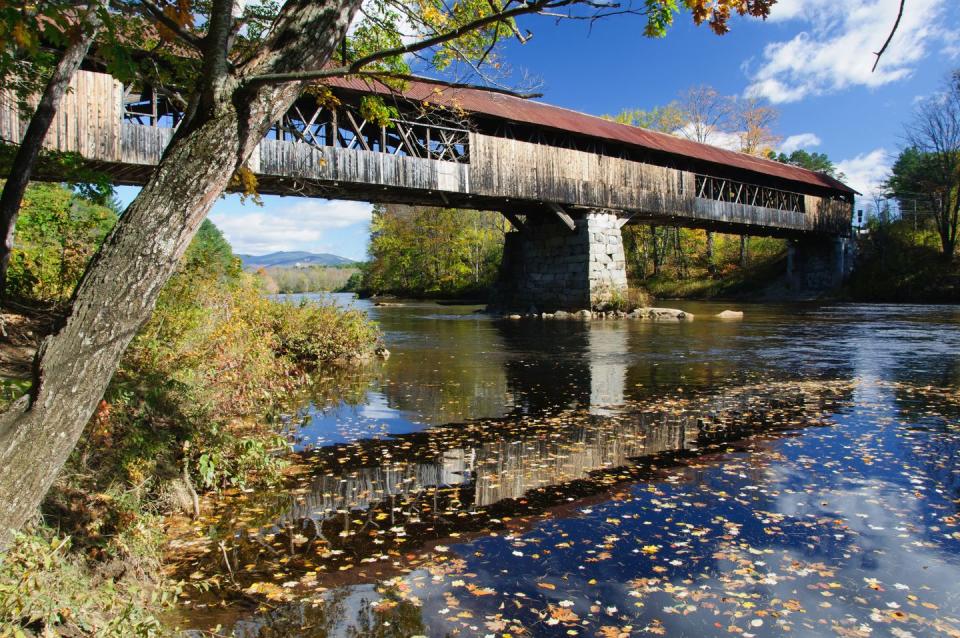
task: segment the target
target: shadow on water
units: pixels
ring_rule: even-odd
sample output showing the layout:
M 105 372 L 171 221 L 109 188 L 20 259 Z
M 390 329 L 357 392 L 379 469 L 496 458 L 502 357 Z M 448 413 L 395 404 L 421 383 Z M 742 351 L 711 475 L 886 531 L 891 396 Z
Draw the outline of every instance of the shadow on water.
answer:
M 960 635 L 960 606 L 950 584 L 960 579 L 960 395 L 957 390 L 960 312 L 954 308 L 900 310 L 896 307 L 756 307 L 739 324 L 700 319 L 723 307 L 691 304 L 699 320 L 689 323 L 494 321 L 464 308 L 419 304 L 370 311 L 382 324 L 393 356 L 386 364 L 321 380 L 311 402 L 299 414 L 297 470 L 281 490 L 225 494 L 216 509 L 173 543 L 181 577 L 221 585 L 208 595 L 190 593 L 180 621 L 198 629 L 223 624 L 240 637 L 278 636 L 725 635 Z

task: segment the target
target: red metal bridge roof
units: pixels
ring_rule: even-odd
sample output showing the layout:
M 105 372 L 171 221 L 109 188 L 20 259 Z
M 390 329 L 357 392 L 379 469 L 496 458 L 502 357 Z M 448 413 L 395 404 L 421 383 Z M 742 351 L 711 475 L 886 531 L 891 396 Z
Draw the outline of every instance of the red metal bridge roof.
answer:
M 791 165 L 684 139 L 671 135 L 619 123 L 568 109 L 481 88 L 454 87 L 442 82 L 424 79 L 407 82 L 405 90 L 401 93 L 379 82 L 356 78 L 338 78 L 327 81 L 330 85 L 360 92 L 373 92 L 453 108 L 515 122 L 546 127 L 588 136 L 736 168 L 778 178 L 849 193 L 857 192 L 830 176 Z

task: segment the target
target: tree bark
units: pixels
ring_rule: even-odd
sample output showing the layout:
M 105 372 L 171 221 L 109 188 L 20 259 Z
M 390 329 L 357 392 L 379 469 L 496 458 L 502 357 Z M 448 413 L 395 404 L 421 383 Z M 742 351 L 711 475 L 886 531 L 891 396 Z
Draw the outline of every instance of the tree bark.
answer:
M 659 249 L 657 227 L 656 225 L 650 225 L 652 251 L 653 257 L 653 272 L 654 276 L 659 275 L 661 270 L 661 253 Z
M 749 255 L 749 235 L 740 235 L 740 242 L 739 263 L 742 268 L 746 268 L 748 263 Z
M 714 235 L 713 231 L 706 231 L 706 253 L 707 271 L 710 276 L 715 276 L 717 271 L 714 259 Z
M 9 540 L 9 530 L 19 528 L 34 513 L 76 443 L 109 382 L 128 343 L 150 315 L 162 286 L 169 278 L 206 214 L 270 127 L 290 108 L 302 89 L 302 83 L 244 88 L 241 76 L 322 67 L 333 53 L 359 6 L 360 0 L 289 0 L 263 49 L 239 70 L 239 77 L 224 71 L 205 76 L 195 99 L 192 117 L 182 123 L 147 184 L 123 214 L 92 261 L 78 287 L 69 312 L 58 331 L 43 342 L 34 361 L 33 384 L 29 395 L 18 399 L 0 418 L 0 548 Z M 215 39 L 206 55 L 225 56 L 225 40 L 218 46 Z M 228 1 L 218 10 L 230 10 L 232 3 Z
M 0 298 L 5 297 L 7 272 L 13 245 L 15 226 L 25 192 L 38 160 L 43 143 L 55 117 L 59 104 L 71 81 L 86 55 L 93 40 L 101 25 L 100 12 L 105 4 L 102 0 L 89 7 L 82 21 L 77 27 L 74 39 L 63 53 L 46 85 L 16 154 L 0 198 L 0 230 L 3 234 L 3 241 L 0 247 Z
M 937 223 L 939 235 L 941 240 L 942 258 L 948 264 L 952 262 L 954 255 L 958 232 L 960 229 L 960 215 L 960 179 L 957 179 L 958 185 L 956 196 L 948 192 L 947 199 L 947 205 L 942 208 L 943 214 L 938 216 Z
M 677 259 L 679 275 L 681 279 L 685 279 L 688 273 L 686 255 L 682 243 L 681 232 L 679 227 L 674 227 L 674 234 L 675 252 Z

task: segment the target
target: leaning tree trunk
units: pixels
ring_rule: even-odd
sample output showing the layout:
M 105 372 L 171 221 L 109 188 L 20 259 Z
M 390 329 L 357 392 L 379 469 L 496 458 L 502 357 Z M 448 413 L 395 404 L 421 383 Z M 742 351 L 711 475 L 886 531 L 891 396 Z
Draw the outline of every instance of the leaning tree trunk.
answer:
M 153 309 L 158 293 L 173 271 L 200 224 L 235 173 L 269 129 L 292 105 L 303 85 L 292 82 L 279 87 L 242 88 L 239 81 L 226 75 L 208 82 L 195 115 L 183 124 L 142 191 L 124 212 L 87 269 L 61 328 L 41 345 L 34 362 L 33 383 L 30 394 L 17 400 L 0 418 L 0 548 L 9 540 L 9 531 L 19 527 L 33 515 L 75 445 L 117 367 L 124 350 Z M 286 72 L 323 66 L 338 45 L 359 4 L 359 0 L 289 1 L 290 13 L 279 20 L 264 53 L 253 59 L 248 74 Z
M 101 24 L 99 12 L 104 4 L 101 0 L 89 8 L 82 23 L 78 26 L 76 36 L 57 63 L 34 112 L 14 159 L 0 198 L 0 231 L 3 235 L 3 241 L 0 245 L 0 298 L 6 293 L 6 277 L 13 245 L 15 225 L 26 189 L 39 157 L 43 142 L 55 117 L 60 102 L 76 72 L 79 68 Z

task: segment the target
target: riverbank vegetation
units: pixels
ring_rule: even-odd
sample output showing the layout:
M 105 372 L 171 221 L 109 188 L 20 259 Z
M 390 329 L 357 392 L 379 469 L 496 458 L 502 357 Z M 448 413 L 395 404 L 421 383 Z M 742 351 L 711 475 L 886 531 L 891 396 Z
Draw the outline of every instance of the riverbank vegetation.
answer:
M 944 261 L 939 234 L 930 219 L 908 217 L 891 221 L 880 217 L 872 218 L 867 226 L 867 232 L 858 241 L 859 252 L 857 266 L 850 279 L 846 292 L 850 299 L 859 301 L 903 303 L 960 303 L 960 264 L 956 260 Z
M 292 392 L 310 381 L 311 370 L 369 356 L 379 336 L 363 313 L 338 309 L 331 304 L 292 304 L 269 300 L 256 276 L 243 272 L 229 245 L 213 224 L 206 220 L 161 294 L 153 315 L 134 338 L 96 412 L 42 508 L 42 521 L 15 539 L 12 549 L 0 561 L 0 622 L 32 632 L 77 630 L 98 635 L 148 635 L 160 626 L 149 612 L 168 601 L 176 588 L 160 579 L 163 514 L 174 511 L 197 512 L 200 493 L 227 487 L 269 483 L 278 479 L 286 443 L 274 418 Z M 91 204 L 58 185 L 39 185 L 30 187 L 17 226 L 18 242 L 12 256 L 10 272 L 19 307 L 52 313 L 70 296 L 88 260 L 117 217 L 113 210 Z M 6 387 L 19 388 L 19 380 L 9 380 Z
M 375 206 L 373 214 L 369 249 L 370 262 L 364 267 L 359 289 L 366 294 L 386 294 L 415 297 L 485 297 L 495 280 L 502 255 L 504 233 L 512 228 L 500 213 L 444 208 L 393 206 Z
M 500 213 L 452 209 L 396 207 L 377 207 L 374 212 L 370 244 L 371 261 L 363 267 L 359 289 L 364 295 L 385 294 L 410 297 L 487 298 L 496 279 L 502 255 L 504 234 L 513 229 Z M 708 298 L 745 294 L 766 286 L 782 275 L 785 265 L 786 243 L 778 239 L 708 233 L 702 230 L 650 225 L 627 225 L 623 231 L 625 254 L 631 287 L 658 298 Z
M 906 146 L 901 150 L 883 186 L 885 191 L 875 199 L 865 232 L 859 241 L 860 254 L 857 267 L 849 286 L 851 296 L 858 300 L 902 302 L 951 303 L 960 302 L 960 264 L 956 259 L 956 247 L 960 226 L 960 69 L 948 76 L 940 92 L 918 103 L 915 114 L 905 127 Z
M 763 237 L 744 237 L 675 227 L 637 225 L 624 228 L 624 245 L 630 281 L 656 298 L 673 299 L 706 299 L 754 294 L 771 284 L 784 273 L 786 246 L 785 240 Z
M 359 285 L 361 269 L 353 265 L 349 266 L 331 266 L 311 265 L 303 267 L 280 267 L 260 268 L 255 271 L 257 276 L 261 279 L 264 289 L 272 293 L 287 294 L 352 291 Z

